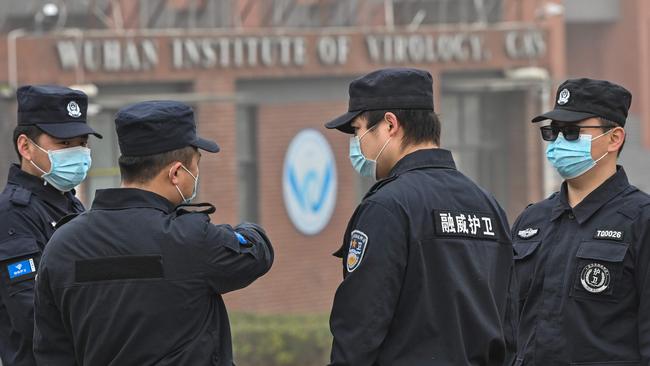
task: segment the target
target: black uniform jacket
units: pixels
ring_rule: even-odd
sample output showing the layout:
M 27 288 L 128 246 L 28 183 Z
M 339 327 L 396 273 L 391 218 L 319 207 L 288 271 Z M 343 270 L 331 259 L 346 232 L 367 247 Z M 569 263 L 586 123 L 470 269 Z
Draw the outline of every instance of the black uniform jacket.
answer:
M 650 364 L 650 236 L 650 197 L 629 184 L 624 169 L 620 166 L 615 174 L 573 208 L 568 205 L 566 182 L 560 192 L 526 209 L 513 226 L 513 239 L 516 252 L 516 269 L 519 286 L 520 319 L 518 334 L 518 365 L 552 366 L 557 365 L 629 366 Z
M 273 259 L 273 249 L 263 230 L 254 224 L 242 224 L 234 229 L 227 225 L 213 225 L 206 212 L 189 212 L 181 208 L 176 209 L 164 198 L 154 193 L 137 189 L 121 188 L 98 191 L 92 209 L 60 227 L 47 245 L 38 273 L 35 307 L 34 351 L 38 364 L 55 366 L 84 365 L 90 366 L 107 365 L 232 365 L 232 347 L 228 317 L 221 294 L 245 287 L 270 269 Z
M 80 201 L 74 197 L 74 191 L 63 193 L 50 185 L 46 185 L 42 179 L 22 171 L 18 165 L 12 165 L 9 171 L 7 184 L 0 196 L 0 357 L 6 366 L 31 366 L 35 365 L 32 349 L 33 323 L 34 277 L 40 264 L 41 254 L 47 242 L 54 232 L 56 222 L 66 215 L 82 212 L 84 208 Z
M 512 336 L 512 329 L 505 324 L 513 256 L 506 215 L 493 198 L 456 169 L 450 152 L 441 148 L 415 151 L 401 159 L 392 170 L 388 178 L 376 183 L 353 214 L 345 234 L 343 247 L 335 254 L 343 259 L 344 280 L 336 292 L 330 323 L 334 338 L 331 366 L 417 366 L 502 365 L 507 357 L 506 336 Z

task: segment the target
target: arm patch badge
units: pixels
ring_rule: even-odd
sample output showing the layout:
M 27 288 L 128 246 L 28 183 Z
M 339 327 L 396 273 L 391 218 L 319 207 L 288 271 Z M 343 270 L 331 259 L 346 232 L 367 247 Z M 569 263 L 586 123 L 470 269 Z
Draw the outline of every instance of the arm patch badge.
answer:
M 36 268 L 35 263 L 33 258 L 29 258 L 15 262 L 10 263 L 6 266 L 9 277 L 10 282 L 16 282 L 20 281 L 24 279 L 34 278 L 36 272 Z
M 354 230 L 351 234 L 350 244 L 346 261 L 346 267 L 348 272 L 352 272 L 359 267 L 364 255 L 368 242 L 368 238 L 366 234 L 358 230 Z

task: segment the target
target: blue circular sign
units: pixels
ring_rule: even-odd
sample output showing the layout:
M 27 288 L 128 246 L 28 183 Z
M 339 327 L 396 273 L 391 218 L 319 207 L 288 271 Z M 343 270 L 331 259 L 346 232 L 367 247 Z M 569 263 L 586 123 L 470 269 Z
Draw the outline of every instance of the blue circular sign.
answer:
M 305 129 L 298 133 L 290 143 L 284 159 L 283 176 L 283 194 L 285 206 L 292 223 L 302 233 L 308 235 L 315 235 L 324 229 L 330 220 L 336 204 L 337 184 L 337 177 L 335 161 L 330 145 L 321 133 L 313 129 Z

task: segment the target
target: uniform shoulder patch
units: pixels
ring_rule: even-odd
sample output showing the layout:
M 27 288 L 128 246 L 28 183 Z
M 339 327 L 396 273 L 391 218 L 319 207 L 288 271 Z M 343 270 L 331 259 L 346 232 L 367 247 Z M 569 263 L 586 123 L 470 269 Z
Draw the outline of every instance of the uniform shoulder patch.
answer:
M 526 229 L 518 231 L 517 236 L 522 239 L 529 239 L 535 236 L 539 233 L 539 228 L 526 228 Z
M 36 267 L 35 263 L 34 258 L 26 258 L 21 260 L 8 262 L 6 265 L 6 268 L 10 282 L 16 282 L 20 281 L 24 279 L 34 278 L 36 271 Z
M 368 242 L 368 236 L 363 232 L 358 230 L 354 230 L 351 234 L 350 243 L 348 253 L 346 260 L 346 267 L 348 272 L 352 272 L 358 268 L 363 258 Z

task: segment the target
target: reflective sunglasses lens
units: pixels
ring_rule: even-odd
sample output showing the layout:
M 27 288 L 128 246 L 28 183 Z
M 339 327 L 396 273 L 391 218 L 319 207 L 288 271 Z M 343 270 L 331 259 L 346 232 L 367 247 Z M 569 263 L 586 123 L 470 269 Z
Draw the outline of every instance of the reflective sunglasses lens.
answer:
M 540 128 L 543 140 L 548 141 L 553 141 L 557 139 L 558 133 L 548 126 L 546 126 Z
M 564 136 L 567 141 L 574 141 L 578 139 L 579 137 L 580 132 L 580 128 L 579 127 L 571 126 L 565 126 L 562 131 Z

